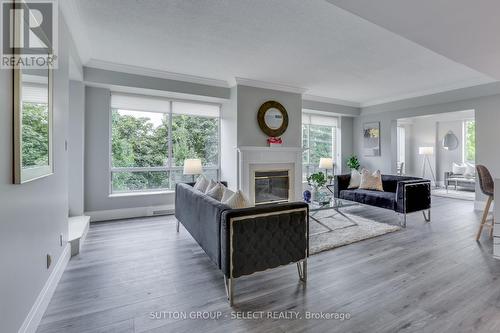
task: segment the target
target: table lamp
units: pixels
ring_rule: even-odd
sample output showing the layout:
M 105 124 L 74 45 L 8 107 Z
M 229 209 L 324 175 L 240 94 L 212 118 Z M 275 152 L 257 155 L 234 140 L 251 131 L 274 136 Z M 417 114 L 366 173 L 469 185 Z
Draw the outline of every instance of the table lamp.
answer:
M 192 175 L 192 179 L 194 183 L 194 176 L 197 175 L 201 174 L 203 172 L 201 160 L 199 159 L 186 159 L 184 162 L 183 174 L 186 175 Z
M 327 175 L 328 170 L 333 170 L 333 159 L 331 158 L 320 158 L 319 167 L 321 169 L 325 169 L 325 177 L 328 178 L 328 173 Z

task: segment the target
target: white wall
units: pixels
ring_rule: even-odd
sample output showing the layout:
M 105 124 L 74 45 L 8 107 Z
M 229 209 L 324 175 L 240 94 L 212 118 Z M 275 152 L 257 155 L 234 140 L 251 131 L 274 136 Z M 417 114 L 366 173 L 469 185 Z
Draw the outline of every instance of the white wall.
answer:
M 69 211 L 70 216 L 78 216 L 83 215 L 84 211 L 84 147 L 85 101 L 84 95 L 85 93 L 85 88 L 82 82 L 72 80 L 69 84 L 69 100 L 68 133 L 68 189 Z
M 0 282 L 0 332 L 17 332 L 48 279 L 63 251 L 58 239 L 61 233 L 67 241 L 68 226 L 67 222 L 68 208 L 67 154 L 65 150 L 65 140 L 67 135 L 68 113 L 68 41 L 70 37 L 63 16 L 59 13 L 59 68 L 54 71 L 54 113 L 53 124 L 54 174 L 50 176 L 21 185 L 13 185 L 13 146 L 12 137 L 13 109 L 12 100 L 13 93 L 12 70 L 0 70 L 0 101 L 1 105 L 0 120 L 0 196 L 0 261 L 1 265 Z M 51 254 L 53 261 L 50 269 L 46 268 L 46 254 Z
M 455 120 L 451 121 L 441 121 L 437 122 L 437 143 L 436 166 L 437 178 L 439 182 L 444 182 L 444 173 L 452 170 L 452 163 L 461 163 L 463 158 L 463 120 Z M 444 149 L 442 145 L 443 139 L 449 131 L 452 131 L 457 137 L 459 141 L 459 145 L 457 149 L 452 150 L 448 150 Z

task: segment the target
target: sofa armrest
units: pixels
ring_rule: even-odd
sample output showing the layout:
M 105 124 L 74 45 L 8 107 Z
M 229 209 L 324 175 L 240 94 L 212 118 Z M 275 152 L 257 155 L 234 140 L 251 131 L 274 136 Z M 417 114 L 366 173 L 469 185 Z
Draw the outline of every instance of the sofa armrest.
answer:
M 301 202 L 267 205 L 240 209 L 236 209 L 224 211 L 221 218 L 221 269 L 228 278 L 235 278 L 306 259 L 308 255 L 309 222 L 308 205 Z
M 396 212 L 404 214 L 428 209 L 431 207 L 431 182 L 428 180 L 407 180 L 398 182 L 396 194 Z
M 220 220 L 223 211 L 231 209 L 230 207 L 193 188 L 191 185 L 184 183 L 177 183 L 175 195 L 175 217 L 185 228 L 203 249 L 214 263 L 220 268 Z
M 339 199 L 340 195 L 340 191 L 348 189 L 348 188 L 350 181 L 351 175 L 349 174 L 345 174 L 343 175 L 336 175 L 334 178 L 334 197 Z

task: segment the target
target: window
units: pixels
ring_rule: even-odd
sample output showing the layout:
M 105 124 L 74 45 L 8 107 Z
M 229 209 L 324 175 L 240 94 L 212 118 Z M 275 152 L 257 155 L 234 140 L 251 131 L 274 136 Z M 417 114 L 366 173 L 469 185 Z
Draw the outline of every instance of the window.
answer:
M 192 181 L 192 176 L 183 176 L 183 161 L 188 158 L 201 158 L 206 176 L 215 179 L 219 179 L 219 119 L 220 109 L 218 105 L 179 101 L 174 101 L 158 98 L 116 94 L 112 94 L 111 104 L 111 193 L 119 193 L 168 190 L 174 189 L 177 182 Z
M 405 153 L 406 143 L 406 131 L 405 127 L 401 126 L 397 126 L 397 163 L 398 173 L 400 174 L 404 174 L 405 172 L 405 165 L 406 157 Z
M 302 141 L 303 148 L 306 148 L 303 154 L 303 180 L 305 180 L 309 175 L 318 171 L 319 162 L 321 157 L 330 157 L 336 160 L 337 154 L 337 117 L 332 117 L 309 113 L 303 113 L 302 122 Z
M 468 162 L 475 163 L 475 120 L 467 120 L 463 122 L 464 133 L 463 156 L 464 162 Z

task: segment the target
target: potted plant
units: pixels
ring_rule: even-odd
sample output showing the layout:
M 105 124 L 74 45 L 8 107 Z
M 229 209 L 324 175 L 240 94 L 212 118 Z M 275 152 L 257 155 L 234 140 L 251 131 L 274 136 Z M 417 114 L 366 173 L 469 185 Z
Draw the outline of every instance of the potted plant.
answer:
M 307 179 L 309 186 L 311 186 L 313 190 L 312 193 L 312 200 L 314 201 L 318 198 L 319 189 L 326 185 L 327 180 L 324 173 L 322 172 L 317 172 L 312 174 L 307 178 Z
M 360 166 L 359 160 L 358 159 L 356 155 L 351 155 L 347 161 L 347 165 L 351 170 L 353 169 L 358 170 Z

